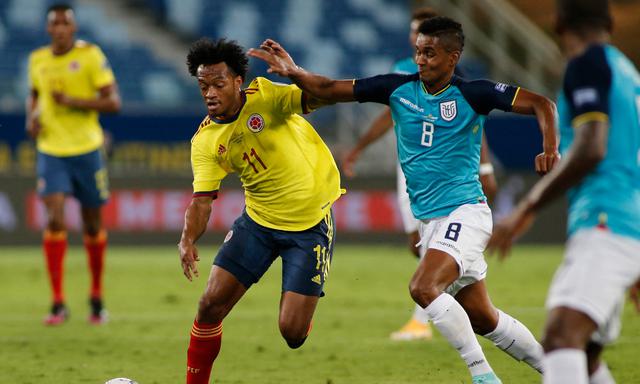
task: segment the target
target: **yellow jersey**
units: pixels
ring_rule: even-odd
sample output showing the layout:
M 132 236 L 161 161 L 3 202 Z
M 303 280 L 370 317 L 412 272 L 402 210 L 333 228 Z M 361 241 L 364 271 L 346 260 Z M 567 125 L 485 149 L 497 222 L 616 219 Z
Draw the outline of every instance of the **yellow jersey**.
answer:
M 297 86 L 274 83 L 265 78 L 259 77 L 252 81 L 248 88 L 242 91 L 243 105 L 236 115 L 226 120 L 220 120 L 207 116 L 192 139 L 191 144 L 191 160 L 194 179 L 193 184 L 194 194 L 210 194 L 215 197 L 223 177 L 235 171 L 239 176 L 245 191 L 246 212 L 256 223 L 269 228 L 290 231 L 302 231 L 312 227 L 321 221 L 341 194 L 339 171 L 329 149 L 311 125 L 299 113 L 307 112 L 302 91 Z
M 32 52 L 29 58 L 28 72 L 30 88 L 38 92 L 38 107 L 40 111 L 40 122 L 42 129 L 37 137 L 37 149 L 41 152 L 54 156 L 74 156 L 88 153 L 101 147 L 103 143 L 103 133 L 99 123 L 97 111 L 71 108 L 55 103 L 52 93 L 58 90 L 71 97 L 86 99 L 96 97 L 100 88 L 113 84 L 115 79 L 107 59 L 99 47 L 79 40 L 70 51 L 62 55 L 54 55 L 48 45 Z

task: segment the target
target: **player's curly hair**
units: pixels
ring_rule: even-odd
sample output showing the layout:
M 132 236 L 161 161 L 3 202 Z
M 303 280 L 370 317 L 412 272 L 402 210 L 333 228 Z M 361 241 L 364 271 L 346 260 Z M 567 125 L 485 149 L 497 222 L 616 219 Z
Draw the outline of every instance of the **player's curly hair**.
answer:
M 557 22 L 556 29 L 560 32 L 565 29 L 580 33 L 583 33 L 592 30 L 605 30 L 610 32 L 613 28 L 613 20 L 610 11 L 608 0 L 557 0 Z
M 244 80 L 248 70 L 248 59 L 243 48 L 235 41 L 222 38 L 214 41 L 208 38 L 201 38 L 191 45 L 187 58 L 187 64 L 189 72 L 192 76 L 196 76 L 198 67 L 203 64 L 215 64 L 223 62 L 233 71 L 235 75 L 239 75 Z
M 418 33 L 421 34 L 440 38 L 440 39 L 448 53 L 456 50 L 462 52 L 464 45 L 464 41 L 465 37 L 462 28 L 461 24 L 450 18 L 441 16 L 437 16 L 423 21 L 418 28 Z

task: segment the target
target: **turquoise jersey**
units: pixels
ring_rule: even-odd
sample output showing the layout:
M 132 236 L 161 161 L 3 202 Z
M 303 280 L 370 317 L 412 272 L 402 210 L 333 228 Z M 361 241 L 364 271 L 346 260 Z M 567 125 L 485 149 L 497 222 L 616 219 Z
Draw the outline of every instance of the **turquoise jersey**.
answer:
M 563 88 L 558 99 L 559 125 L 561 134 L 560 151 L 565 155 L 573 143 L 575 128 L 586 122 L 596 120 L 609 122 L 606 156 L 589 175 L 568 192 L 569 205 L 568 234 L 571 235 L 580 229 L 597 227 L 608 228 L 611 232 L 640 240 L 640 75 L 631 62 L 617 49 L 610 45 L 592 45 L 580 56 L 575 58 L 568 63 L 565 73 Z
M 478 175 L 482 131 L 487 114 L 494 108 L 510 111 L 518 88 L 504 84 L 483 80 L 467 81 L 454 75 L 448 85 L 438 92 L 429 95 L 419 77 L 419 73 L 409 75 L 391 74 L 356 80 L 354 84 L 354 96 L 360 102 L 376 102 L 390 105 L 394 122 L 399 162 L 407 180 L 407 188 L 414 217 L 424 219 L 446 216 L 461 205 L 485 201 Z

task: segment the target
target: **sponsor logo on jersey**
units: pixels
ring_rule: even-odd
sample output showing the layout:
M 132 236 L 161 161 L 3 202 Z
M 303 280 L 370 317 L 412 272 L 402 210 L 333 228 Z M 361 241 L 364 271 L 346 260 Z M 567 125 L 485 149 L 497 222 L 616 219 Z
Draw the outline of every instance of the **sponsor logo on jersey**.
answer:
M 452 101 L 441 102 L 440 105 L 440 114 L 443 120 L 448 121 L 452 121 L 457 115 L 457 107 L 456 100 L 450 100 Z
M 597 103 L 599 99 L 598 94 L 595 88 L 578 88 L 573 93 L 573 102 L 575 107 L 579 107 L 586 104 L 593 104 Z
M 400 100 L 400 102 L 406 105 L 410 108 L 419 112 L 424 112 L 424 109 L 418 106 L 410 101 L 406 99 L 401 97 Z
M 508 86 L 507 84 L 501 83 L 496 83 L 495 88 L 495 90 L 501 93 L 503 93 L 507 90 Z
M 257 113 L 253 113 L 255 114 L 250 115 L 247 121 L 247 125 L 248 129 L 252 132 L 257 133 L 263 130 L 265 123 L 263 117 L 259 114 Z

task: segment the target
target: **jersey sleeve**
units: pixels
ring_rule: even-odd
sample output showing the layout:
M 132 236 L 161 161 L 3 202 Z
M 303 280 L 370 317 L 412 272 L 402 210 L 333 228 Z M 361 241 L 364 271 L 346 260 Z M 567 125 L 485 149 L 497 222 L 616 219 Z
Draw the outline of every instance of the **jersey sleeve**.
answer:
M 110 65 L 106 57 L 102 51 L 98 46 L 93 46 L 91 51 L 90 60 L 90 78 L 93 86 L 97 89 L 113 84 L 116 81 Z
M 356 100 L 361 103 L 366 102 L 374 102 L 388 105 L 391 94 L 400 86 L 403 84 L 418 78 L 416 73 L 412 75 L 400 74 L 387 74 L 372 77 L 354 80 L 354 95 Z
M 510 85 L 482 79 L 483 80 L 464 81 L 460 80 L 458 87 L 466 100 L 477 114 L 488 115 L 492 110 L 497 109 L 505 111 L 511 111 L 514 102 L 520 88 Z
M 265 96 L 270 97 L 273 103 L 273 109 L 275 113 L 279 113 L 286 116 L 286 115 L 308 113 L 309 111 L 306 106 L 305 96 L 302 90 L 295 84 L 286 84 L 277 82 L 273 82 L 265 78 L 257 79 L 259 86 L 263 88 L 265 93 Z
M 193 176 L 193 192 L 194 196 L 203 196 L 207 195 L 216 198 L 222 180 L 226 177 L 227 173 L 220 165 L 213 153 L 210 153 L 202 148 L 194 138 L 191 147 L 191 161 Z
M 573 60 L 568 64 L 563 85 L 563 89 L 568 105 L 573 127 L 575 127 L 589 121 L 608 121 L 609 107 L 609 92 L 612 80 L 612 73 L 607 61 L 603 47 L 592 47 L 583 55 Z

